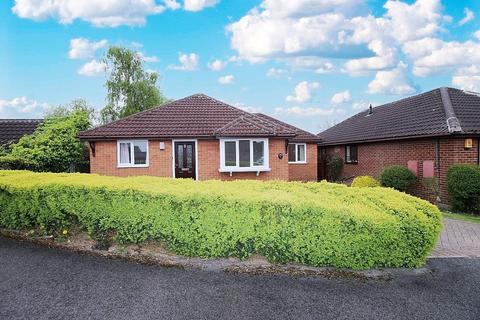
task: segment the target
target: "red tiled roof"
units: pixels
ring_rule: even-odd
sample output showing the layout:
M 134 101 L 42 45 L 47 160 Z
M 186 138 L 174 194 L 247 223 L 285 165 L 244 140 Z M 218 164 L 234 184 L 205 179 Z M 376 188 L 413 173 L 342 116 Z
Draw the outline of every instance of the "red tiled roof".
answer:
M 384 140 L 390 140 L 421 137 L 441 136 L 465 134 L 480 134 L 480 95 L 474 93 L 452 88 L 439 88 L 434 90 L 373 108 L 371 114 L 369 110 L 361 112 L 318 134 L 324 145 L 329 145 Z
M 130 116 L 99 127 L 84 131 L 79 134 L 80 138 L 86 140 L 95 140 L 125 138 L 164 138 L 187 137 L 204 138 L 211 137 L 238 137 L 255 136 L 296 138 L 298 132 L 305 132 L 295 127 L 280 125 L 272 121 L 270 117 L 266 118 L 258 115 L 249 113 L 203 94 L 196 94 Z M 314 135 L 310 134 L 313 139 L 319 139 Z
M 20 138 L 26 135 L 32 134 L 38 126 L 38 125 L 44 121 L 41 119 L 0 119 L 0 145 L 5 145 L 18 142 Z

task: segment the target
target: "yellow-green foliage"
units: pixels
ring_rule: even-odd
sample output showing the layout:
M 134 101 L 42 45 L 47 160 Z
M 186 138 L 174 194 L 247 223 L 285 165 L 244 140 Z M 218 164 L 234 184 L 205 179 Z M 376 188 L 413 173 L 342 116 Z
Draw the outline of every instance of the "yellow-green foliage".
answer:
M 353 187 L 376 187 L 380 186 L 380 184 L 377 180 L 370 176 L 358 176 L 356 177 L 355 177 L 351 185 Z
M 390 189 L 380 188 L 355 188 L 324 182 L 314 183 L 243 181 L 209 181 L 201 182 L 149 177 L 118 178 L 84 174 L 33 173 L 26 171 L 0 171 L 0 227 L 17 229 L 42 226 L 48 230 L 61 230 L 72 224 L 79 224 L 86 228 L 93 237 L 103 233 L 113 234 L 115 240 L 121 243 L 139 243 L 149 240 L 161 240 L 172 250 L 182 255 L 208 257 L 245 257 L 258 252 L 274 262 L 296 262 L 316 266 L 333 266 L 359 269 L 375 267 L 413 267 L 421 265 L 434 245 L 441 228 L 440 213 L 436 207 L 425 201 Z

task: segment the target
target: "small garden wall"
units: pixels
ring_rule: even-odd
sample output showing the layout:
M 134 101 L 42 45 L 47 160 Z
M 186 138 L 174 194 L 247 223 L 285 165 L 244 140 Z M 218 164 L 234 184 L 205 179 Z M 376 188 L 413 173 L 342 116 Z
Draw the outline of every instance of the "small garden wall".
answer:
M 12 229 L 41 228 L 48 232 L 61 234 L 63 229 L 75 225 L 86 229 L 93 238 L 99 241 L 115 241 L 119 243 L 141 243 L 148 240 L 158 241 L 167 248 L 181 255 L 205 257 L 233 257 L 246 258 L 252 254 L 262 254 L 271 262 L 295 262 L 313 266 L 332 266 L 359 269 L 378 267 L 416 267 L 422 265 L 434 245 L 441 229 L 440 212 L 436 207 L 425 201 L 391 189 L 383 188 L 355 188 L 323 182 L 313 183 L 242 181 L 209 181 L 201 182 L 149 177 L 118 178 L 84 174 L 33 173 L 28 171 L 0 171 L 0 227 Z

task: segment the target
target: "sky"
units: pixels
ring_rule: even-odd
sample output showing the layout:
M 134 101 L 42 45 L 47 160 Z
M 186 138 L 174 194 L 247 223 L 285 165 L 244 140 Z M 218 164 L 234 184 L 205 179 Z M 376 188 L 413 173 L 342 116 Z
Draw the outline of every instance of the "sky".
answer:
M 135 50 L 143 60 L 146 70 L 159 73 L 158 86 L 167 98 L 176 99 L 196 93 L 204 93 L 250 112 L 263 112 L 315 134 L 372 105 L 379 105 L 443 86 L 449 86 L 480 93 L 480 0 L 295 0 L 105 0 L 2 0 L 0 4 L 0 118 L 38 118 L 51 108 L 81 98 L 97 109 L 104 107 L 106 94 L 104 84 L 107 78 L 102 59 L 109 46 L 119 45 Z

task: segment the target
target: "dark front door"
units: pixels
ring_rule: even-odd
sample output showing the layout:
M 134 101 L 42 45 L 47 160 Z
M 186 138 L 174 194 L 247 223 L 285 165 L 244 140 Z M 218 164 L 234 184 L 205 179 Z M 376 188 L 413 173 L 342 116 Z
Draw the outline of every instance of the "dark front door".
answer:
M 174 142 L 175 152 L 175 178 L 189 178 L 196 179 L 195 146 L 195 141 L 187 142 Z
M 327 164 L 327 155 L 326 151 L 327 151 L 325 147 L 318 147 L 318 154 L 317 152 L 318 159 L 317 163 L 318 169 L 318 173 L 317 177 L 318 181 L 320 181 L 324 179 L 328 179 Z

